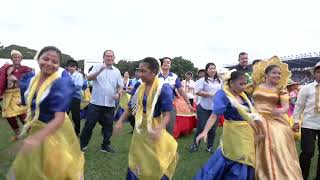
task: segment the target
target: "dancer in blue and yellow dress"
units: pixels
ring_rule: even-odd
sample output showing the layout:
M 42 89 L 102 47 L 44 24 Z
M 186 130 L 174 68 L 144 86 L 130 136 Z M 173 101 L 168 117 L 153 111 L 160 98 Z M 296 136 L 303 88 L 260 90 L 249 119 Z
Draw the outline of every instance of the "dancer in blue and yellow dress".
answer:
M 215 96 L 213 110 L 212 114 L 207 122 L 206 126 L 202 133 L 201 132 L 196 139 L 197 144 L 203 138 L 206 142 L 208 132 L 215 122 L 218 115 L 224 115 L 225 119 L 220 147 L 215 152 L 208 161 L 198 172 L 194 178 L 194 180 L 213 180 L 226 179 L 249 180 L 254 179 L 255 155 L 255 140 L 257 141 L 263 138 L 264 132 L 260 117 L 256 112 L 253 106 L 243 90 L 247 82 L 246 74 L 236 71 L 226 73 L 224 80 L 225 80 L 225 85 L 223 89 L 218 91 Z
M 172 100 L 173 93 L 170 85 L 164 83 L 157 75 L 159 72 L 159 65 L 156 59 L 152 58 L 146 58 L 141 61 L 139 68 L 140 74 L 143 82 L 135 85 L 132 93 L 133 95 L 129 103 L 129 107 L 119 119 L 116 126 L 116 131 L 119 131 L 123 127 L 123 122 L 129 115 L 131 113 L 135 115 L 135 127 L 132 138 L 129 153 L 129 167 L 127 176 L 127 180 L 167 180 L 172 179 L 177 163 L 178 158 L 177 147 L 177 143 L 171 135 L 165 129 L 167 124 L 170 120 L 170 113 L 173 109 Z
M 69 108 L 70 103 L 74 93 L 74 86 L 71 78 L 65 70 L 59 68 L 61 57 L 61 51 L 54 47 L 50 46 L 42 49 L 37 57 L 41 72 L 31 79 L 26 78 L 22 84 L 28 84 L 27 87 L 21 87 L 21 91 L 26 90 L 22 99 L 22 103 L 27 105 L 28 110 L 27 114 L 26 123 L 21 132 L 21 136 L 28 133 L 28 136 L 23 141 L 21 149 L 18 153 L 7 175 L 7 179 L 24 180 L 60 180 L 64 179 L 77 180 L 83 179 L 84 158 L 83 154 L 80 150 L 80 146 L 73 127 L 72 123 L 66 114 Z

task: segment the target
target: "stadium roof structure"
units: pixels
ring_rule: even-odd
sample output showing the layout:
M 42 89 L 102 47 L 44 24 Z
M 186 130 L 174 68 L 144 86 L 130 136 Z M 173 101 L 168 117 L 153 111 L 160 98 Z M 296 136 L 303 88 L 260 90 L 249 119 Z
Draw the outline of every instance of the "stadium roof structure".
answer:
M 286 60 L 282 61 L 288 64 L 290 69 L 303 68 L 309 68 L 315 66 L 316 63 L 320 61 L 320 57 L 303 57 L 305 58 L 294 59 Z
M 312 67 L 317 63 L 320 61 L 320 55 L 318 54 L 315 56 L 304 56 L 293 58 L 281 57 L 282 60 L 289 65 L 289 69 L 303 69 Z M 226 66 L 226 68 L 231 69 L 235 68 L 237 64 L 236 65 L 228 66 Z M 249 66 L 251 66 L 250 64 Z

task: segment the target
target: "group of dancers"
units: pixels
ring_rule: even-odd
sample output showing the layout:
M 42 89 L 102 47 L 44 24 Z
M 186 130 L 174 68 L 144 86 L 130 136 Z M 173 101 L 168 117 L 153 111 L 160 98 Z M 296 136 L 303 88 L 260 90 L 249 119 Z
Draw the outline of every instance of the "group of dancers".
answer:
M 204 77 L 198 80 L 194 88 L 195 94 L 201 98 L 197 106 L 198 118 L 198 125 L 195 137 L 190 148 L 191 152 L 197 151 L 201 140 L 207 141 L 207 151 L 213 153 L 209 160 L 194 176 L 194 180 L 233 179 L 249 180 L 254 179 L 282 179 L 299 180 L 308 178 L 311 159 L 313 155 L 316 137 L 320 135 L 319 121 L 320 104 L 319 100 L 320 62 L 311 69 L 315 82 L 302 88 L 294 102 L 296 107 L 293 111 L 293 125 L 288 122 L 288 111 L 290 107 L 290 97 L 286 87 L 289 81 L 290 73 L 288 66 L 275 56 L 267 60 L 263 60 L 253 65 L 252 80 L 248 78 L 247 74 L 238 70 L 231 70 L 224 73 L 222 77 L 217 74 L 216 66 L 212 63 L 208 63 L 204 71 Z M 28 180 L 45 179 L 84 179 L 84 154 L 90 139 L 92 130 L 97 122 L 103 125 L 104 140 L 101 151 L 112 152 L 109 140 L 111 134 L 108 130 L 110 122 L 101 122 L 97 114 L 105 115 L 103 111 L 114 111 L 114 107 L 106 108 L 91 101 L 95 109 L 90 110 L 89 116 L 82 133 L 76 132 L 72 123 L 67 114 L 74 99 L 76 90 L 76 86 L 70 72 L 60 67 L 62 53 L 57 47 L 49 46 L 43 48 L 36 57 L 41 71 L 36 74 L 32 69 L 21 65 L 22 55 L 19 51 L 11 51 L 11 57 L 13 64 L 8 64 L 1 68 L 0 75 L 2 79 L 0 86 L 0 92 L 3 97 L 3 114 L 16 134 L 15 138 L 24 138 L 21 148 L 12 164 L 6 179 L 24 179 Z M 194 111 L 190 97 L 183 89 L 179 78 L 170 71 L 171 59 L 166 57 L 159 62 L 156 58 L 148 57 L 140 61 L 138 71 L 140 79 L 130 91 L 129 101 L 122 105 L 123 111 L 116 123 L 115 134 L 122 129 L 124 121 L 133 115 L 134 123 L 134 128 L 129 152 L 127 180 L 167 180 L 172 179 L 179 159 L 177 151 L 178 144 L 172 135 L 175 113 L 173 102 L 176 93 L 182 96 L 189 109 Z M 97 96 L 95 89 L 104 87 L 98 87 L 105 76 L 118 70 L 112 66 L 114 62 L 114 52 L 108 49 L 104 54 L 104 63 L 97 65 L 88 77 L 95 82 L 92 96 Z M 223 131 L 219 148 L 214 151 L 213 144 L 217 122 L 220 116 L 224 117 Z M 111 98 L 105 97 L 102 103 L 114 104 L 114 100 L 120 100 L 123 82 L 119 83 L 118 75 L 115 80 L 107 83 L 119 85 L 119 90 L 114 90 Z M 300 165 L 295 143 L 293 131 L 298 132 L 301 127 L 301 146 Z M 24 125 L 21 131 L 17 123 L 17 116 Z M 317 179 L 320 178 L 318 161 Z M 301 126 L 300 119 L 304 119 Z M 98 98 L 93 101 L 100 102 Z

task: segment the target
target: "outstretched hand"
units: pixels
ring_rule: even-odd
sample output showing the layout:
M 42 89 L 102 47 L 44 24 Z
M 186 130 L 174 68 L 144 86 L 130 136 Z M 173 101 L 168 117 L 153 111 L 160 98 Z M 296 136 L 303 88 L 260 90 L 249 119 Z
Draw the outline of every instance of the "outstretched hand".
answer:
M 192 105 L 190 104 L 188 104 L 188 109 L 189 107 L 190 112 L 195 112 L 195 111 Z
M 254 124 L 256 128 L 256 134 L 255 138 L 256 136 L 255 140 L 259 142 L 260 141 L 262 141 L 265 137 L 266 134 L 265 131 L 262 121 L 258 120 L 256 120 L 255 119 Z
M 21 151 L 24 153 L 29 153 L 33 150 L 40 145 L 40 140 L 39 140 L 36 138 L 32 136 L 24 140 L 22 144 Z
M 150 132 L 150 135 L 153 140 L 158 140 L 160 138 L 161 134 L 161 132 L 162 128 L 154 128 L 152 132 Z
M 292 128 L 294 132 L 299 132 L 300 127 L 299 123 L 294 123 L 293 127 Z
M 203 132 L 199 134 L 196 138 L 196 144 L 200 144 L 199 143 L 201 140 L 202 139 L 205 141 L 203 142 L 207 142 L 207 133 Z
M 114 134 L 117 135 L 120 133 L 123 127 L 123 122 L 120 120 L 118 120 L 114 129 Z

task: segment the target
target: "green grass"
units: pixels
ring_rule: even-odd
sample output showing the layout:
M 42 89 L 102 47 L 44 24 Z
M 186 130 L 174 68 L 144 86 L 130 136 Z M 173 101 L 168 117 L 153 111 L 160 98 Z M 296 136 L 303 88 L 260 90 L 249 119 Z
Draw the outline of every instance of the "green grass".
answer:
M 125 179 L 128 166 L 127 164 L 128 152 L 130 144 L 131 136 L 128 132 L 132 129 L 127 124 L 119 136 L 112 137 L 112 145 L 117 152 L 116 154 L 100 153 L 99 151 L 102 140 L 101 131 L 101 126 L 97 124 L 92 136 L 87 152 L 85 154 L 86 163 L 85 164 L 85 180 L 116 180 Z M 189 153 L 188 149 L 192 141 L 192 136 L 186 136 L 179 139 L 178 140 L 179 145 L 178 150 L 180 158 L 174 177 L 175 180 L 188 180 L 192 178 L 200 167 L 207 161 L 210 156 L 210 154 L 204 151 L 204 146 L 202 146 L 199 152 L 191 154 Z M 16 143 L 11 143 L 9 140 L 12 135 L 12 132 L 7 122 L 0 119 L 0 180 L 4 177 L 7 172 L 10 165 L 14 158 L 15 152 L 17 152 Z M 316 160 L 317 156 L 314 156 L 310 174 L 310 179 L 314 179 L 316 172 Z M 219 127 L 215 141 L 215 147 L 217 147 L 219 142 L 219 137 L 221 133 L 221 129 Z M 297 142 L 297 147 L 301 146 L 299 142 Z M 82 125 L 85 123 L 82 120 Z M 301 149 L 297 148 L 298 152 Z

